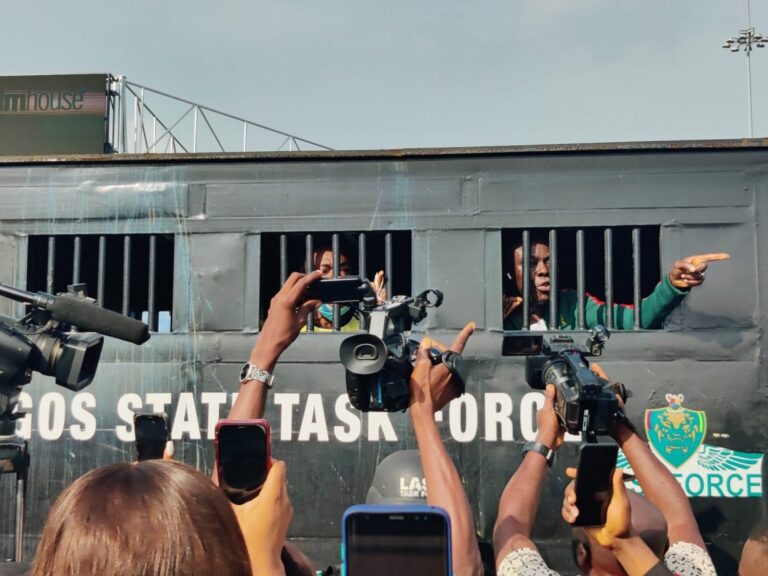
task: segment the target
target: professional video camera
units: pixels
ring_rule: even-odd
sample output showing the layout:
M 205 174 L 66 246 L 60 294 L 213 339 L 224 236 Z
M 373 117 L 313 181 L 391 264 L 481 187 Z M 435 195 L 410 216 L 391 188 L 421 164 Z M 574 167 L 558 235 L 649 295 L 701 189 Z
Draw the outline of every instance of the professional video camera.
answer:
M 350 404 L 362 411 L 405 411 L 409 404 L 409 380 L 415 363 L 420 341 L 412 337 L 411 326 L 427 317 L 427 309 L 441 306 L 443 299 L 442 291 L 432 289 L 426 290 L 414 297 L 396 296 L 383 303 L 379 304 L 368 280 L 359 277 L 319 280 L 309 287 L 310 296 L 329 303 L 359 302 L 368 321 L 368 333 L 351 336 L 345 339 L 340 346 L 340 359 L 346 370 L 346 385 Z M 442 363 L 464 384 L 464 369 L 461 355 L 451 351 L 442 352 L 435 348 L 429 348 L 428 355 L 433 364 Z
M 590 331 L 583 345 L 578 345 L 569 333 L 523 333 L 505 332 L 502 355 L 526 355 L 526 381 L 534 389 L 545 389 L 548 384 L 554 384 L 556 391 L 554 409 L 563 428 L 571 434 L 584 433 L 587 442 L 596 442 L 596 435 L 612 434 L 618 420 L 626 420 L 616 397 L 617 392 L 626 400 L 628 393 L 621 383 L 611 384 L 590 369 L 587 357 L 601 355 L 610 334 L 604 326 L 598 326 Z
M 29 382 L 33 371 L 56 377 L 56 383 L 71 390 L 80 390 L 90 384 L 95 374 L 103 344 L 103 337 L 95 332 L 140 344 L 149 339 L 148 326 L 139 321 L 102 308 L 85 296 L 85 285 L 69 286 L 69 292 L 55 296 L 42 292 L 33 293 L 0 284 L 0 295 L 32 305 L 26 316 L 18 320 L 0 315 L 0 437 L 14 435 L 16 414 L 12 413 L 21 386 Z M 68 331 L 74 326 L 87 332 Z

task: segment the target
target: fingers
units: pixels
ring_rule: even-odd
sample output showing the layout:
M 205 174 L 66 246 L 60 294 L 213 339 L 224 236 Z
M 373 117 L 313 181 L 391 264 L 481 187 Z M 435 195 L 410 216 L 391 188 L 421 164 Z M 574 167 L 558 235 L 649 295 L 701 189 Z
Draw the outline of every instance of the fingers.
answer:
M 590 363 L 590 368 L 596 375 L 605 380 L 609 380 L 608 376 L 606 374 L 599 364 L 595 362 Z
M 260 494 L 262 496 L 268 496 L 276 498 L 281 496 L 283 492 L 287 492 L 286 483 L 286 469 L 285 462 L 278 460 L 273 460 L 272 464 L 265 483 Z
M 544 406 L 541 408 L 546 411 L 552 411 L 556 392 L 554 384 L 548 384 L 545 389 L 545 401 Z
M 168 440 L 164 449 L 162 459 L 165 460 L 173 460 L 174 454 L 174 445 L 172 440 Z
M 518 297 L 505 297 L 503 304 L 503 317 L 506 318 L 511 314 L 521 305 L 523 301 L 522 297 L 516 296 Z
M 312 312 L 319 306 L 320 306 L 322 301 L 314 299 L 307 301 L 300 306 L 297 311 L 298 316 L 306 321 L 307 316 Z
M 417 362 L 427 361 L 431 363 L 428 357 L 428 349 L 436 344 L 428 336 L 424 336 L 420 342 L 418 351 L 417 356 Z
M 316 270 L 310 273 L 305 275 L 295 272 L 290 275 L 283 288 L 284 290 L 287 286 L 291 286 L 288 290 L 288 297 L 291 303 L 296 303 L 300 302 L 307 287 L 314 282 L 322 277 L 322 271 Z
M 566 472 L 566 476 L 572 479 L 575 479 L 577 475 L 577 468 L 573 467 L 567 467 L 565 471 Z
M 730 258 L 730 254 L 726 253 L 708 253 L 710 254 L 695 255 L 689 257 L 685 259 L 695 266 L 697 269 L 703 264 L 706 270 L 706 263 L 725 260 Z
M 469 338 L 475 330 L 476 326 L 474 322 L 468 322 L 465 326 L 459 333 L 454 340 L 449 349 L 458 353 L 462 353 L 464 349 Z
M 612 479 L 613 487 L 614 494 L 618 494 L 623 493 L 626 489 L 624 484 L 625 480 L 625 474 L 622 468 L 617 467 L 614 471 Z

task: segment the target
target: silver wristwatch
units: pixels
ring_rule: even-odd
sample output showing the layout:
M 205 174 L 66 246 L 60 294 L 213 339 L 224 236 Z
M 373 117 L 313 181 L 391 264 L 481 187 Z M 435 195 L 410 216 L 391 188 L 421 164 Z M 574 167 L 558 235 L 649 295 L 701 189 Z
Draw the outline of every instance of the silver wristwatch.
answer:
M 273 388 L 274 375 L 268 371 L 264 370 L 249 362 L 246 362 L 243 367 L 240 374 L 240 383 L 243 384 L 249 381 L 253 380 L 261 382 L 269 389 Z

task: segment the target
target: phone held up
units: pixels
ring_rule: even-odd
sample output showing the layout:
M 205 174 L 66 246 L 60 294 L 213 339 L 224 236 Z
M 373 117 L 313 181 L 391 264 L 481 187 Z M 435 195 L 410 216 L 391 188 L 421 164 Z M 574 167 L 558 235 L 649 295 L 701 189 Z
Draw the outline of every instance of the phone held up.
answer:
M 309 299 L 317 299 L 324 303 L 346 303 L 363 301 L 367 297 L 375 298 L 375 293 L 370 283 L 367 279 L 357 276 L 348 276 L 336 278 L 323 278 L 314 282 L 307 287 L 306 294 Z
M 618 446 L 614 444 L 583 444 L 581 447 L 577 475 L 575 482 L 576 504 L 579 511 L 574 526 L 600 526 L 606 523 L 607 510 L 613 495 L 613 475 L 616 465 Z
M 167 421 L 167 417 L 165 413 L 135 413 L 134 418 L 135 443 L 137 451 L 137 460 L 141 461 L 153 459 L 162 459 L 169 437 Z
M 357 505 L 346 509 L 342 521 L 342 576 L 389 576 L 393 574 L 410 575 L 451 576 L 451 559 L 450 518 L 443 508 L 427 506 L 397 506 Z
M 256 497 L 265 483 L 271 465 L 270 428 L 268 421 L 264 419 L 236 420 L 219 420 L 215 430 L 215 458 L 219 484 L 232 503 L 242 504 Z

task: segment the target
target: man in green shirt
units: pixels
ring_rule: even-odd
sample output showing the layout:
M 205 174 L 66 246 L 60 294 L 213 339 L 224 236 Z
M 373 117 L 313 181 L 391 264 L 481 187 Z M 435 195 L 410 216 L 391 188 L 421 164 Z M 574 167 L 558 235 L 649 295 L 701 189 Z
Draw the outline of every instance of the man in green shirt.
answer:
M 557 326 L 553 326 L 549 317 L 550 283 L 549 250 L 547 239 L 532 235 L 530 243 L 530 255 L 527 263 L 530 267 L 530 315 L 529 324 L 532 330 L 545 330 L 552 327 L 561 330 L 572 330 L 578 328 L 578 296 L 575 290 L 562 290 L 557 294 L 558 314 Z M 640 314 L 641 328 L 646 329 L 660 328 L 666 317 L 685 297 L 691 288 L 703 284 L 708 262 L 727 259 L 730 255 L 723 253 L 688 256 L 675 262 L 668 275 L 664 276 L 651 294 L 642 300 Z M 504 295 L 504 330 L 518 330 L 522 328 L 523 299 L 519 296 Z M 589 329 L 601 324 L 607 326 L 606 312 L 607 304 L 585 292 L 585 327 Z M 615 330 L 631 330 L 634 324 L 634 306 L 613 303 Z M 514 252 L 514 280 L 519 294 L 523 294 L 523 248 L 519 243 Z

